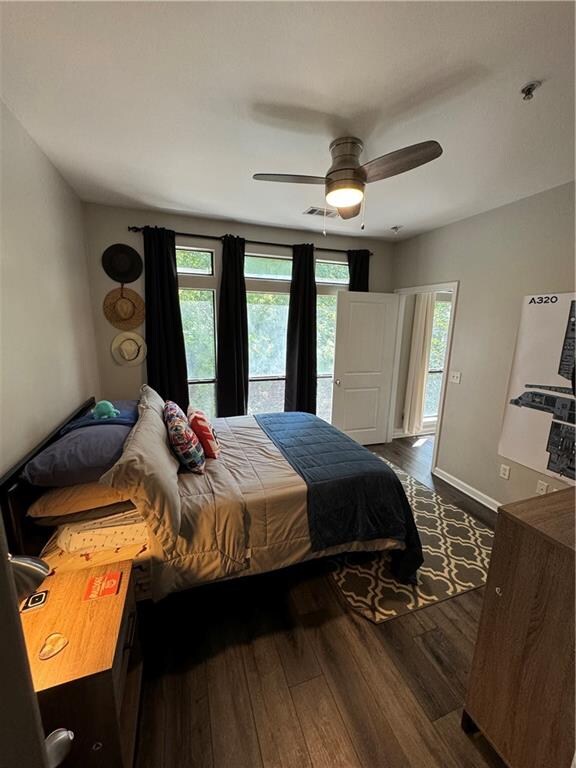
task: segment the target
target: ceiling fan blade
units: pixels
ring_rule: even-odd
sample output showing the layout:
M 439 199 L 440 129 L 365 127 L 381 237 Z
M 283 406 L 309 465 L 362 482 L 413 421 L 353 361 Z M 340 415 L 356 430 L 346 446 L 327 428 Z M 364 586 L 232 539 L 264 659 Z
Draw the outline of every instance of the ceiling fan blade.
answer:
M 443 151 L 441 145 L 435 141 L 426 141 L 403 148 L 380 157 L 366 163 L 361 168 L 366 173 L 366 182 L 373 182 L 394 176 L 405 172 L 427 163 L 439 157 Z
M 359 214 L 361 209 L 361 203 L 354 206 L 338 208 L 338 212 L 341 218 L 345 220 L 353 218 Z
M 292 174 L 254 174 L 252 179 L 257 180 L 273 182 L 297 183 L 304 184 L 325 184 L 325 178 L 317 176 L 298 175 Z

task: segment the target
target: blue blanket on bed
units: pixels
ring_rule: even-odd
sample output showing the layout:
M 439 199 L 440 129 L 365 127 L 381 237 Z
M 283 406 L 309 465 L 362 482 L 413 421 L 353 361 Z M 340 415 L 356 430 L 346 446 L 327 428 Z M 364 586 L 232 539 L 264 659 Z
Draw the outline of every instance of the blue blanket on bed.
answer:
M 105 419 L 95 419 L 90 411 L 67 424 L 60 432 L 60 435 L 64 435 L 74 430 L 89 426 L 99 425 L 115 425 L 134 426 L 138 419 L 138 400 L 116 400 L 111 402 L 119 412 L 118 416 Z
M 312 550 L 316 551 L 356 541 L 390 538 L 405 542 L 405 551 L 391 551 L 393 574 L 402 581 L 413 581 L 417 570 L 423 562 L 421 544 L 412 513 L 402 485 L 393 471 L 378 457 L 349 437 L 317 417 L 306 412 L 260 414 L 255 416 L 258 423 L 306 483 L 308 491 L 308 519 Z

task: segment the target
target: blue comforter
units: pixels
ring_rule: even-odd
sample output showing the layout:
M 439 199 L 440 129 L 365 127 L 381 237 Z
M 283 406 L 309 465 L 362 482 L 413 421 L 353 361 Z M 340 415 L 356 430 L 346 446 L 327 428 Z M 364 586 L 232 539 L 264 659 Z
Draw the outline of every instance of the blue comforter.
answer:
M 105 419 L 95 419 L 92 415 L 91 411 L 77 418 L 69 423 L 60 431 L 60 435 L 64 435 L 70 432 L 84 427 L 98 425 L 115 425 L 134 426 L 138 419 L 138 400 L 116 400 L 111 402 L 119 412 L 118 416 Z
M 411 510 L 402 485 L 393 471 L 380 459 L 346 435 L 317 417 L 307 413 L 266 413 L 254 416 L 258 423 L 306 483 L 308 491 L 308 519 L 312 550 L 316 551 L 352 542 L 388 538 L 396 539 L 405 543 L 405 549 L 391 552 L 393 573 L 401 581 L 414 581 L 416 572 L 423 560 L 420 540 Z

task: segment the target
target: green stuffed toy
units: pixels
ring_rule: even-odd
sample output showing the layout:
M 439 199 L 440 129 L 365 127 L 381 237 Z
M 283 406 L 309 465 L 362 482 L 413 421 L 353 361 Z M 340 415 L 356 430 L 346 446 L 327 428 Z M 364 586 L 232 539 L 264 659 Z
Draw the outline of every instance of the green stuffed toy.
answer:
M 91 413 L 93 418 L 97 420 L 102 420 L 114 418 L 120 415 L 120 411 L 114 407 L 110 401 L 102 400 L 97 402 Z

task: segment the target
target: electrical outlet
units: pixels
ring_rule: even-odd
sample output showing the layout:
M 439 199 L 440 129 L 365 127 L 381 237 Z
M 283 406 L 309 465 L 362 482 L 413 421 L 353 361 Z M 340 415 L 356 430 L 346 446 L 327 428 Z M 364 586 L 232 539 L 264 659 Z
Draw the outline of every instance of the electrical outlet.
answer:
M 546 494 L 548 491 L 548 483 L 542 480 L 538 480 L 537 483 L 536 490 L 537 494 L 542 495 Z
M 503 464 L 500 465 L 499 476 L 503 479 L 508 480 L 510 476 L 510 466 Z
M 455 371 L 450 371 L 449 378 L 450 383 L 456 384 L 460 384 L 461 380 L 461 372 Z

